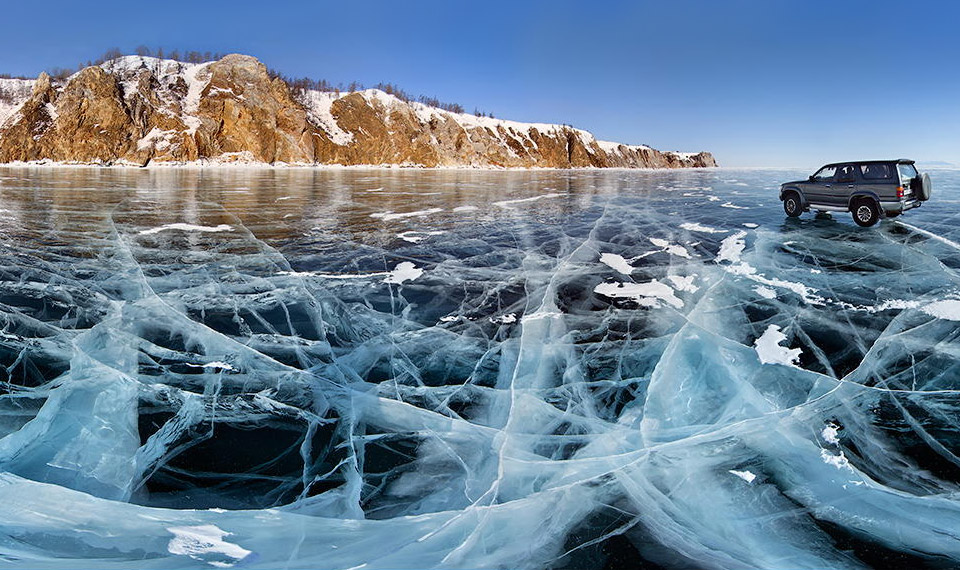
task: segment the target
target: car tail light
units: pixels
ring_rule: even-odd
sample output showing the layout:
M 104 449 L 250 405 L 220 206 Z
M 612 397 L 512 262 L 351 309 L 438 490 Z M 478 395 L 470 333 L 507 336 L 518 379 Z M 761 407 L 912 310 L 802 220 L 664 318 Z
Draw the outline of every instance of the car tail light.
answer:
M 897 196 L 898 198 L 902 198 L 904 195 L 904 191 L 902 186 L 898 186 L 897 189 Z

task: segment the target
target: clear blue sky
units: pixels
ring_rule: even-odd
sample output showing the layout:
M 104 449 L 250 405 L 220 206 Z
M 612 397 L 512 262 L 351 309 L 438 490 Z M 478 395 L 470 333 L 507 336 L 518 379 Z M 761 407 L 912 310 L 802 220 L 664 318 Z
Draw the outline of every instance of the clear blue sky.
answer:
M 503 1 L 465 2 L 441 1 L 194 1 L 136 2 L 110 0 L 87 3 L 51 0 L 41 3 L 12 3 L 4 7 L 4 32 L 0 37 L 0 72 L 34 76 L 40 71 L 93 59 L 112 46 L 131 53 L 139 44 L 168 49 L 249 53 L 286 75 L 324 78 L 332 82 L 393 82 L 410 93 L 428 95 L 514 120 L 567 123 L 592 131 L 600 138 L 670 150 L 711 150 L 725 166 L 814 166 L 833 160 L 898 156 L 960 163 L 960 32 L 960 4 L 949 2 L 826 1 L 812 0 Z

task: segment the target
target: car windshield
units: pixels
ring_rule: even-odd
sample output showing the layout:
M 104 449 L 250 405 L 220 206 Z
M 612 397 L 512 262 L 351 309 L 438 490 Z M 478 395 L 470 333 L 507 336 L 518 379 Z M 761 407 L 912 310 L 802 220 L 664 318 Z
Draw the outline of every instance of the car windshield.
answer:
M 815 181 L 825 181 L 833 179 L 836 172 L 836 166 L 826 166 L 822 168 L 816 173 L 812 176 Z
M 906 183 L 911 179 L 918 176 L 918 172 L 913 164 L 898 164 L 898 169 L 900 173 L 901 181 L 904 183 Z

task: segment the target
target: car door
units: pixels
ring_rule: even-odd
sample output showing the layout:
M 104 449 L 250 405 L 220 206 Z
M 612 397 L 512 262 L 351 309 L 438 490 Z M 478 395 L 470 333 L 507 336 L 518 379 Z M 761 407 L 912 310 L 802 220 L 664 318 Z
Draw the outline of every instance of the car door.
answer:
M 857 190 L 858 177 L 857 176 L 857 168 L 855 164 L 844 164 L 838 166 L 835 177 L 835 182 L 833 186 L 833 191 L 830 195 L 830 200 L 829 204 L 838 207 L 847 207 L 849 203 L 850 198 Z
M 830 194 L 832 193 L 837 168 L 836 165 L 827 165 L 816 172 L 807 182 L 803 184 L 803 189 L 809 204 L 815 208 L 818 205 L 830 205 Z

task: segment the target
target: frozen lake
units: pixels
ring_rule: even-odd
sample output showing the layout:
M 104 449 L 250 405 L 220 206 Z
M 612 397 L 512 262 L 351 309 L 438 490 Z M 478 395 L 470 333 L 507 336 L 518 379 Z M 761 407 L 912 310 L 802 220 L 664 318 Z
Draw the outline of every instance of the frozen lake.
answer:
M 922 207 L 864 230 L 843 214 L 787 220 L 777 196 L 778 183 L 805 177 L 810 172 L 775 170 L 481 172 L 394 170 L 0 168 L 0 567 L 61 568 L 642 568 L 769 568 L 954 567 L 960 564 L 960 224 L 960 171 L 931 171 L 935 196 Z

